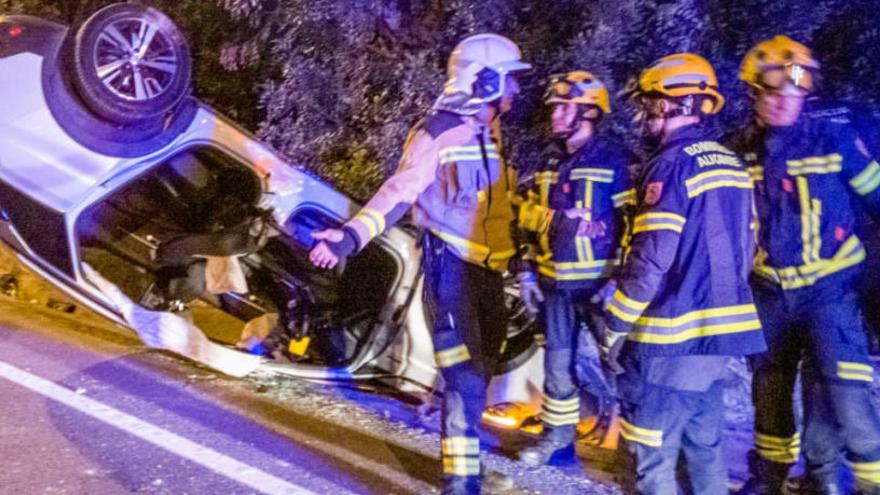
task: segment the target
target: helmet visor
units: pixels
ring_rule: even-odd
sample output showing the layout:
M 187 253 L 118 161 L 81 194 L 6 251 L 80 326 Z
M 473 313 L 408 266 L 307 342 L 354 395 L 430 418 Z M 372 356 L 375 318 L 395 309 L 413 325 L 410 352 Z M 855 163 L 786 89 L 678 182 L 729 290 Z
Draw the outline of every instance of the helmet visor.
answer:
M 786 85 L 790 84 L 797 88 L 806 92 L 811 92 L 814 87 L 814 76 L 812 68 L 803 66 L 798 64 L 787 64 L 783 66 L 769 67 L 762 71 L 758 82 L 760 86 L 768 89 L 777 90 L 781 90 L 785 89 Z
M 568 101 L 584 97 L 588 91 L 597 89 L 602 87 L 601 83 L 596 79 L 588 78 L 581 80 L 572 80 L 566 72 L 561 74 L 555 74 L 550 76 L 547 89 L 544 96 L 544 101 L 548 103 Z
M 549 82 L 543 100 L 547 103 L 565 102 L 583 95 L 582 90 L 578 87 L 576 83 L 568 79 L 568 74 L 555 74 L 550 76 Z

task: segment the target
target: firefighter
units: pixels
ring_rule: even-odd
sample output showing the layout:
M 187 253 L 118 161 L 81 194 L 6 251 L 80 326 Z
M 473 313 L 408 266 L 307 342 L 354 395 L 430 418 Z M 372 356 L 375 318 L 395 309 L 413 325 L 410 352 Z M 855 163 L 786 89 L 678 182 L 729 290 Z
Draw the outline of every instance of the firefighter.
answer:
M 618 361 L 623 371 L 618 380 L 623 443 L 634 461 L 634 479 L 622 480 L 636 485 L 629 490 L 649 494 L 677 494 L 676 465 L 680 454 L 684 455 L 693 494 L 726 494 L 727 473 L 720 446 L 723 417 L 722 389 L 730 358 L 762 352 L 766 347 L 748 282 L 754 251 L 751 178 L 737 155 L 707 136 L 698 124 L 708 115 L 717 113 L 725 104 L 711 65 L 699 55 L 684 53 L 663 57 L 642 73 L 633 91 L 641 116 L 643 137 L 655 149 L 636 177 L 637 204 L 629 250 L 615 285 L 604 291 L 607 317 L 606 343 L 609 361 Z
M 610 110 L 607 88 L 592 74 L 584 70 L 551 76 L 544 102 L 552 108 L 551 120 L 554 141 L 544 152 L 538 169 L 521 179 L 518 196 L 526 200 L 518 209 L 518 225 L 525 243 L 517 277 L 524 302 L 535 313 L 541 305 L 545 324 L 544 389 L 542 416 L 544 435 L 539 443 L 520 452 L 519 458 L 531 466 L 545 464 L 556 452 L 572 452 L 580 415 L 579 385 L 595 397 L 597 413 L 595 440 L 601 443 L 609 425 L 615 404 L 614 394 L 603 376 L 596 339 L 591 335 L 579 335 L 582 327 L 593 326 L 590 316 L 602 309 L 589 301 L 617 265 L 621 237 L 625 234 L 623 207 L 634 205 L 634 195 L 628 170 L 635 157 L 625 147 L 597 133 L 597 124 Z M 575 365 L 582 370 L 579 378 Z
M 754 358 L 753 398 L 755 405 L 755 455 L 750 479 L 744 492 L 778 494 L 791 465 L 798 459 L 800 442 L 793 415 L 792 392 L 802 358 L 815 372 L 815 378 L 805 375 L 804 402 L 807 426 L 831 442 L 838 436 L 860 488 L 867 493 L 880 495 L 880 421 L 870 403 L 869 388 L 874 373 L 868 358 L 868 340 L 857 298 L 858 280 L 866 252 L 854 228 L 857 221 L 853 203 L 861 200 L 870 211 L 880 212 L 880 167 L 848 124 L 820 116 L 812 117 L 802 114 L 805 97 L 813 90 L 819 67 L 808 48 L 782 35 L 757 44 L 744 58 L 739 78 L 749 84 L 756 120 L 729 139 L 730 146 L 747 160 L 757 188 L 755 194 L 759 225 L 758 246 L 752 283 L 758 309 L 767 337 L 769 352 Z M 811 488 L 820 493 L 841 493 L 833 461 L 806 458 Z
M 431 113 L 410 131 L 399 168 L 364 207 L 340 229 L 330 229 L 312 234 L 320 241 L 310 254 L 312 262 L 321 267 L 331 268 L 347 256 L 358 251 L 412 208 L 412 219 L 422 230 L 424 295 L 431 322 L 435 358 L 443 379 L 442 430 L 443 494 L 480 493 L 480 442 L 477 429 L 485 403 L 486 389 L 506 333 L 507 317 L 501 277 L 515 251 L 510 229 L 514 218 L 510 201 L 517 186 L 516 172 L 504 162 L 501 146 L 499 116 L 510 110 L 519 91 L 516 74 L 531 67 L 521 60 L 520 50 L 511 40 L 496 34 L 480 34 L 467 37 L 456 46 L 449 60 L 446 84 Z M 494 474 L 492 480 L 503 485 L 509 482 Z

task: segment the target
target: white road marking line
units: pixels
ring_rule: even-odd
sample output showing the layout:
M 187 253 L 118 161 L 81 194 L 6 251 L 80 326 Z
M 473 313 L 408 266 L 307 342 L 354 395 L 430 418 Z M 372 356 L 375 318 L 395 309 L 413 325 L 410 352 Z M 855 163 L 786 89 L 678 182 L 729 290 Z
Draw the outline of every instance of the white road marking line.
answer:
M 6 363 L 0 360 L 0 376 L 51 399 L 90 416 L 208 469 L 218 474 L 250 487 L 262 493 L 273 495 L 316 495 L 312 491 L 284 480 L 264 471 L 236 460 L 223 454 L 97 401 L 77 394 L 72 391 Z

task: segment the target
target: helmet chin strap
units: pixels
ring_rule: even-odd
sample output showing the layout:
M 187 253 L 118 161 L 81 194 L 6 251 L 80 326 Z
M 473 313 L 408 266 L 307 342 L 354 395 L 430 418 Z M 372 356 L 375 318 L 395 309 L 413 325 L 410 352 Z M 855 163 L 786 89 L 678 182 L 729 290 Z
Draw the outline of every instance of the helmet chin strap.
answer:
M 554 138 L 566 141 L 572 137 L 579 129 L 582 122 L 590 122 L 595 126 L 601 118 L 597 117 L 592 118 L 586 117 L 586 113 L 591 110 L 587 107 L 584 111 L 578 112 L 566 130 L 559 132 L 554 132 Z

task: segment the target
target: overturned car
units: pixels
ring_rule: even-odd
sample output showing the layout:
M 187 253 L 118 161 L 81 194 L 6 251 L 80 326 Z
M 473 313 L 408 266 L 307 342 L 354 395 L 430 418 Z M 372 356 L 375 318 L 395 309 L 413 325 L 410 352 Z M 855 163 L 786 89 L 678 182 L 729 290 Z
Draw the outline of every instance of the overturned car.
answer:
M 75 29 L 29 16 L 4 16 L 0 22 L 0 91 L 5 103 L 5 118 L 0 124 L 0 237 L 25 264 L 85 306 L 137 331 L 148 344 L 177 351 L 209 363 L 221 362 L 208 356 L 247 356 L 249 366 L 235 368 L 240 375 L 257 368 L 311 379 L 380 380 L 401 391 L 416 394 L 433 390 L 438 379 L 429 332 L 422 306 L 420 269 L 414 229 L 392 228 L 342 268 L 327 273 L 308 262 L 312 231 L 339 225 L 361 206 L 318 179 L 285 162 L 243 130 L 189 95 L 191 62 L 185 39 L 170 20 L 154 9 L 134 4 L 115 4 L 100 10 Z M 508 288 L 511 313 L 508 337 L 492 402 L 534 402 L 542 380 L 539 348 L 534 345 L 530 320 L 520 306 L 513 287 Z M 213 354 L 194 348 L 210 343 Z

